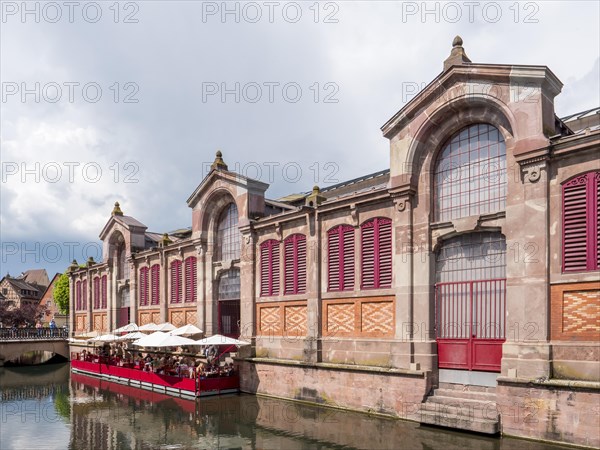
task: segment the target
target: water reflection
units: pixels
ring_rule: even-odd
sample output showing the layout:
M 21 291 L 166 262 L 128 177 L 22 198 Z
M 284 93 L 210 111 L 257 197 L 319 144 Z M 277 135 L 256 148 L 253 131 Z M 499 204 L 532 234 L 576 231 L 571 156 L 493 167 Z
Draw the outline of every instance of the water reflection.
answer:
M 69 374 L 68 365 L 0 370 L 0 404 L 2 411 L 0 449 L 54 448 L 59 449 L 210 449 L 217 448 L 282 449 L 337 449 L 341 448 L 451 450 L 481 449 L 486 450 L 528 450 L 557 449 L 561 447 L 513 439 L 497 439 L 419 426 L 409 422 L 387 419 L 249 395 L 234 395 L 201 399 L 197 401 L 178 399 L 77 374 Z

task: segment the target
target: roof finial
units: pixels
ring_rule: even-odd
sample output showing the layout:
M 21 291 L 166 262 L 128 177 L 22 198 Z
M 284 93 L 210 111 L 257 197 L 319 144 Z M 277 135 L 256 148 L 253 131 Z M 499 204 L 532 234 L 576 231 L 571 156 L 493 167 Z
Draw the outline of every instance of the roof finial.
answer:
M 462 65 L 466 63 L 470 63 L 471 61 L 466 54 L 463 45 L 463 40 L 458 34 L 453 40 L 452 44 L 453 48 L 452 48 L 450 56 L 444 61 L 444 71 L 455 65 Z
M 168 233 L 164 233 L 160 242 L 160 244 L 164 247 L 169 245 L 173 242 L 172 241 L 169 236 Z
M 228 171 L 228 167 L 224 161 L 222 157 L 222 153 L 219 149 L 216 153 L 216 157 L 215 160 L 211 166 L 211 169 L 222 170 Z
M 120 210 L 120 206 L 119 202 L 115 202 L 113 210 L 111 214 L 113 216 L 123 216 L 123 213 L 121 209 Z

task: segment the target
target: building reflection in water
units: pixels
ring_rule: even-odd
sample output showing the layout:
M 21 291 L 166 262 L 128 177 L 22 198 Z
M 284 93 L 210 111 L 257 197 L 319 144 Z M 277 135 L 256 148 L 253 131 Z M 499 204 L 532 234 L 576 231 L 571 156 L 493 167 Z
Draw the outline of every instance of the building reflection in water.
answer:
M 0 369 L 0 407 L 3 413 L 0 437 L 0 449 L 44 448 L 110 450 L 249 448 L 270 449 L 337 449 L 341 448 L 451 450 L 536 450 L 561 448 L 554 445 L 511 439 L 492 438 L 419 426 L 414 423 L 251 395 L 233 395 L 200 399 L 196 401 L 180 399 L 77 374 L 70 374 L 67 364 L 34 368 Z

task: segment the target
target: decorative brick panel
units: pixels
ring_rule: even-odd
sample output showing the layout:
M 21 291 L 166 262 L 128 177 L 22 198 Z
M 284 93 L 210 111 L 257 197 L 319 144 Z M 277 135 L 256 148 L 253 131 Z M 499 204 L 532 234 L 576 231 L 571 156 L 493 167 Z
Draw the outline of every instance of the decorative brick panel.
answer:
M 395 297 L 366 297 L 364 298 L 329 299 L 323 300 L 322 337 L 393 337 L 395 332 Z
M 268 333 L 270 332 L 277 333 L 281 332 L 280 306 L 273 306 L 271 307 L 266 307 L 260 308 L 260 331 Z
M 81 315 L 76 315 L 76 331 L 86 331 L 87 329 L 87 319 L 86 314 L 79 314 Z
M 389 334 L 393 332 L 394 328 L 393 318 L 394 318 L 393 304 L 392 300 L 387 302 L 364 302 L 361 304 L 362 330 L 365 333 L 376 333 Z
M 107 322 L 107 318 L 106 314 L 93 314 L 93 330 L 96 331 L 108 331 Z
M 160 323 L 160 312 L 156 310 L 148 310 L 144 311 L 139 311 L 139 316 L 140 318 L 138 323 L 141 325 L 145 325 L 149 323 L 153 323 L 157 324 Z
M 551 286 L 551 336 L 553 340 L 582 341 L 598 340 L 600 336 L 600 290 L 597 283 L 574 283 L 555 285 Z
M 196 309 L 192 309 L 194 310 L 186 310 L 185 313 L 185 322 L 186 324 L 197 325 L 197 313 Z
M 257 304 L 257 311 L 256 315 L 258 324 L 257 335 L 282 336 L 282 335 L 305 336 L 308 328 L 307 315 L 307 304 L 305 300 L 297 301 L 269 302 L 261 302 Z
M 284 306 L 284 311 L 285 319 L 284 323 L 285 327 L 286 334 L 302 335 L 303 336 L 307 334 L 307 305 L 302 305 L 300 306 Z
M 169 322 L 178 327 L 188 324 L 196 324 L 197 320 L 197 312 L 196 308 L 182 308 L 176 307 L 169 309 Z
M 351 333 L 355 331 L 355 305 L 353 301 L 352 303 L 331 304 L 327 305 L 327 333 Z

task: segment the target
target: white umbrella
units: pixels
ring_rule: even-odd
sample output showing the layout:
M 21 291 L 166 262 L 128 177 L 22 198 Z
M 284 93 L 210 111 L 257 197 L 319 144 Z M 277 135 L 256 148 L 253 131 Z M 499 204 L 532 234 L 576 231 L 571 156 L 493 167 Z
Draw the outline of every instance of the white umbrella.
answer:
M 175 330 L 176 328 L 174 325 L 168 322 L 164 322 L 166 323 L 158 324 L 156 330 L 158 331 L 162 331 L 166 332 Z
M 136 340 L 148 336 L 143 333 L 138 331 L 134 331 L 125 335 L 115 338 L 120 341 L 131 340 Z
M 134 345 L 145 347 L 174 347 L 183 346 L 196 345 L 196 341 L 184 337 L 178 336 L 173 336 L 167 333 L 157 331 L 134 342 Z
M 190 324 L 177 328 L 170 333 L 171 335 L 184 336 L 191 336 L 193 335 L 202 333 L 203 331 L 194 325 Z
M 117 337 L 115 335 L 111 334 L 104 334 L 106 335 L 101 335 L 88 340 L 91 342 L 107 342 L 116 341 Z
M 153 323 L 149 323 L 141 326 L 139 326 L 138 331 L 157 331 L 157 325 Z
M 113 333 L 130 332 L 138 331 L 139 326 L 135 323 L 131 323 L 121 327 L 114 330 Z
M 238 346 L 249 345 L 251 344 L 248 342 L 242 341 L 225 336 L 217 334 L 200 340 L 195 341 L 195 345 L 204 345 L 202 346 L 211 345 L 234 345 Z
M 72 337 L 75 339 L 79 339 L 88 340 L 88 339 L 97 337 L 101 334 L 97 331 L 90 331 L 92 332 L 88 332 Z

